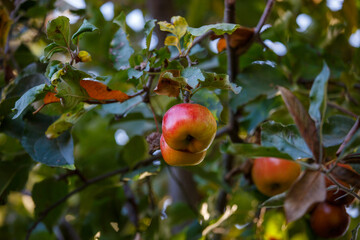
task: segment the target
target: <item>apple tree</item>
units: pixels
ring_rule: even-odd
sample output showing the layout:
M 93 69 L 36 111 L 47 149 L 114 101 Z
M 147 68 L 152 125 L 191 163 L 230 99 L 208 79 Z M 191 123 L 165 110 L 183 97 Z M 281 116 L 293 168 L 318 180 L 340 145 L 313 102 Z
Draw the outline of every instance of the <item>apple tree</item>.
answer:
M 360 149 L 360 92 L 360 2 L 355 0 L 262 0 L 246 1 L 224 0 L 192 0 L 106 1 L 3 0 L 0 7 L 0 239 L 277 239 L 358 239 L 359 221 Z

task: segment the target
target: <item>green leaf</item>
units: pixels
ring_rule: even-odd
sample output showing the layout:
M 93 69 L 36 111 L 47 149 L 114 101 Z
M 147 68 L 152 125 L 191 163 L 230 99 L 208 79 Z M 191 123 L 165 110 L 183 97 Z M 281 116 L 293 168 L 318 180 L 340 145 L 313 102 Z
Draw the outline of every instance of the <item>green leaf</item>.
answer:
M 11 161 L 0 161 L 0 199 L 4 197 L 6 194 L 5 192 L 20 190 L 23 188 L 27 180 L 29 169 L 32 163 L 29 157 L 25 157 L 24 155 L 21 155 L 15 159 Z
M 241 121 L 241 126 L 245 128 L 249 132 L 255 130 L 258 125 L 259 124 L 264 121 L 267 120 L 273 110 L 279 107 L 283 104 L 282 100 L 280 96 L 277 96 L 273 98 L 268 99 L 266 96 L 261 97 L 263 98 L 257 99 L 245 105 L 244 110 L 244 111 L 249 114 L 245 116 Z
M 184 18 L 180 16 L 173 16 L 171 19 L 171 23 L 165 22 L 167 21 L 162 21 L 158 22 L 161 31 L 166 31 L 171 33 L 175 35 L 178 39 L 179 40 L 184 36 L 187 30 L 188 25 L 185 19 L 186 18 Z
M 116 33 L 112 41 L 111 42 L 111 46 L 110 53 L 111 59 L 114 63 L 114 67 L 118 70 L 125 69 L 129 67 L 129 60 L 131 56 L 134 52 L 134 50 L 130 45 L 125 31 L 121 29 L 119 29 Z
M 284 76 L 280 70 L 267 65 L 253 64 L 243 70 L 238 76 L 235 83 L 243 88 L 241 94 L 236 95 L 230 100 L 230 104 L 231 108 L 235 111 L 239 105 L 241 106 L 250 101 L 261 95 L 274 96 L 277 92 L 276 86 L 288 86 L 289 84 Z
M 142 160 L 146 157 L 147 151 L 147 146 L 146 141 L 143 136 L 135 136 L 130 139 L 130 140 L 124 147 L 122 156 L 123 156 L 124 161 L 131 167 L 135 165 L 138 162 Z
M 81 102 L 88 98 L 88 95 L 85 89 L 80 86 L 80 80 L 87 78 L 91 78 L 91 76 L 85 72 L 77 69 L 68 64 L 64 68 L 58 71 L 62 71 L 60 79 L 56 86 L 58 93 L 55 95 L 59 98 L 63 98 L 63 103 L 65 108 L 70 109 L 74 107 Z
M 237 94 L 242 90 L 242 87 L 238 86 L 235 84 L 230 82 L 229 77 L 229 76 L 225 74 L 221 74 L 206 72 L 204 72 L 203 75 L 205 76 L 205 80 L 201 82 L 201 87 L 207 87 L 213 89 L 217 89 L 230 90 Z
M 266 157 L 274 157 L 286 159 L 292 159 L 288 154 L 280 151 L 277 148 L 273 147 L 262 146 L 255 144 L 223 144 L 221 147 L 221 151 L 225 153 L 227 153 L 249 158 Z
M 344 140 L 346 136 L 354 124 L 355 122 L 352 118 L 340 115 L 330 116 L 324 123 L 323 128 L 323 143 L 324 147 L 330 147 L 340 145 Z
M 54 60 L 52 61 L 48 64 L 46 69 L 45 76 L 46 76 L 50 79 L 52 79 L 52 76 L 61 69 L 64 68 L 65 65 L 61 62 L 57 60 Z
M 49 126 L 45 133 L 47 137 L 47 138 L 51 139 L 59 137 L 60 135 L 72 127 L 80 118 L 87 110 L 85 110 L 83 104 L 79 104 L 78 106 L 70 111 L 65 113 L 60 116 L 61 117 Z
M 325 112 L 327 103 L 327 86 L 328 80 L 330 76 L 330 71 L 326 63 L 324 61 L 324 65 L 322 70 L 318 76 L 316 78 L 312 86 L 310 93 L 310 102 L 309 113 L 311 117 L 315 122 L 317 128 L 321 129 L 324 119 Z
M 181 75 L 185 78 L 188 85 L 194 89 L 195 88 L 196 88 L 199 82 L 199 80 L 201 81 L 205 81 L 205 77 L 200 69 L 195 67 L 187 67 L 181 71 Z
M 202 105 L 208 108 L 213 115 L 217 121 L 219 121 L 221 113 L 223 109 L 223 107 L 219 98 L 214 92 L 210 91 L 207 89 L 201 89 L 195 93 L 191 98 L 194 102 Z
M 60 16 L 48 22 L 47 25 L 46 30 L 48 39 L 52 40 L 56 43 L 61 46 L 69 47 L 70 37 L 70 23 L 68 18 L 64 16 Z
M 126 16 L 124 12 L 122 11 L 115 19 L 114 17 L 113 23 L 117 24 L 125 33 L 127 33 L 126 22 Z
M 48 87 L 46 84 L 43 84 L 36 86 L 28 90 L 20 99 L 16 101 L 15 106 L 13 109 L 13 111 L 17 111 L 13 118 L 14 119 L 18 118 L 33 102 L 42 98 L 45 94 L 45 90 L 49 89 L 49 85 Z
M 45 47 L 44 51 L 44 55 L 42 57 L 41 61 L 45 63 L 49 61 L 53 55 L 54 54 L 58 52 L 64 52 L 67 50 L 64 47 L 60 46 L 57 44 L 53 42 L 54 43 L 51 43 L 47 46 Z
M 156 25 L 155 22 L 156 24 L 156 19 L 151 19 L 153 20 L 150 20 L 145 23 L 144 30 L 146 38 L 146 49 L 149 50 L 151 42 L 152 34 L 154 29 Z
M 280 152 L 287 153 L 292 159 L 307 158 L 312 158 L 312 153 L 302 137 L 300 135 L 298 130 L 295 125 L 289 125 L 285 126 L 279 123 L 271 122 L 267 122 L 261 125 L 261 140 L 262 146 L 269 147 L 273 147 L 277 148 Z
M 124 115 L 128 113 L 139 104 L 143 102 L 141 96 L 137 96 L 135 97 L 130 99 L 122 103 L 114 103 L 102 105 L 102 109 L 107 113 L 120 115 Z
M 85 19 L 84 19 L 83 23 L 77 31 L 77 32 L 73 34 L 72 39 L 74 44 L 77 44 L 78 40 L 81 39 L 82 35 L 87 32 L 93 32 L 97 30 L 98 30 L 98 28 L 94 26 L 94 25 L 90 23 Z
M 209 31 L 215 31 L 213 32 L 217 35 L 222 35 L 226 33 L 228 34 L 232 34 L 236 29 L 240 27 L 241 26 L 237 24 L 225 23 L 216 23 L 218 24 L 205 25 L 199 28 L 195 28 L 189 27 L 186 29 L 189 31 L 191 35 L 196 36 L 200 36 L 204 34 Z
M 63 197 L 68 193 L 68 186 L 66 182 L 48 178 L 42 181 L 35 184 L 32 190 L 32 197 L 35 204 L 35 213 L 37 217 L 42 216 L 42 213 L 53 204 Z M 62 212 L 64 209 L 66 201 L 49 212 L 43 221 L 49 230 L 58 222 Z
M 51 140 L 46 137 L 45 132 L 48 126 L 53 122 L 53 118 L 44 115 L 38 114 L 31 118 L 26 121 L 24 129 L 24 133 L 21 139 L 21 143 L 24 148 L 32 158 L 35 161 L 45 164 L 49 166 L 59 167 L 63 167 L 71 169 L 74 169 L 74 159 L 73 152 L 74 148 L 72 136 L 67 132 L 63 133 L 60 137 Z

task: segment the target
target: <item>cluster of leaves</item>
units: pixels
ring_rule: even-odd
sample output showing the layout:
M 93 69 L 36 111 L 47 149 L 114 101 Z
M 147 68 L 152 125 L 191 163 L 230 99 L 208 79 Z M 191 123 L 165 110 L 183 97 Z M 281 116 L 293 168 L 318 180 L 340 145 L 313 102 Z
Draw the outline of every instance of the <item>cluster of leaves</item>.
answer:
M 359 136 L 357 116 L 360 96 L 357 92 L 360 70 L 356 63 L 359 59 L 359 50 L 348 45 L 348 38 L 356 27 L 357 7 L 353 0 L 344 2 L 343 10 L 334 14 L 328 9 L 325 1 L 308 1 L 309 6 L 294 2 L 277 2 L 270 19 L 272 26 L 261 33 L 261 38 L 284 43 L 288 53 L 281 57 L 259 44 L 251 44 L 260 37 L 254 28 L 246 28 L 236 24 L 220 23 L 191 28 L 183 17 L 176 16 L 169 22 L 149 20 L 141 33 L 135 33 L 126 25 L 126 16 L 123 12 L 111 22 L 101 21 L 98 1 L 86 1 L 94 16 L 71 26 L 68 18 L 62 16 L 49 21 L 46 28 L 46 36 L 49 41 L 39 62 L 35 56 L 23 63 L 23 55 L 32 53 L 28 48 L 19 47 L 13 61 L 20 63 L 20 70 L 9 64 L 0 73 L 2 99 L 0 105 L 0 152 L 0 201 L 7 204 L 6 210 L 0 209 L 0 234 L 6 238 L 25 238 L 26 230 L 30 228 L 34 239 L 53 239 L 55 233 L 72 225 L 83 240 L 93 238 L 99 233 L 107 239 L 132 238 L 139 233 L 145 239 L 195 239 L 212 237 L 221 231 L 234 238 L 250 239 L 259 238 L 288 238 L 315 239 L 311 232 L 307 231 L 306 212 L 309 206 L 325 198 L 324 176 L 329 173 L 324 170 L 325 165 L 337 161 L 348 163 L 359 174 Z M 202 199 L 195 207 L 179 202 L 170 204 L 166 187 L 170 179 L 182 183 L 163 162 L 154 162 L 159 156 L 151 157 L 144 137 L 157 128 L 155 122 L 171 105 L 190 100 L 208 106 L 217 119 L 220 130 L 233 129 L 244 143 L 234 143 L 228 136 L 219 134 L 202 165 L 186 169 L 193 173 Z M 267 199 L 254 188 L 245 171 L 241 176 L 228 174 L 232 181 L 223 180 L 222 155 L 234 157 L 234 169 L 244 169 L 249 159 L 262 156 L 282 157 L 300 162 L 306 171 L 288 193 Z M 240 72 L 233 83 L 229 81 L 225 61 L 228 52 L 214 54 L 197 39 L 211 34 L 213 39 L 220 38 L 218 45 L 219 52 L 227 48 L 224 34 L 229 34 L 229 42 L 239 58 Z M 251 1 L 240 3 L 237 22 L 250 26 L 255 25 L 264 6 Z M 353 186 L 359 186 L 359 175 L 344 168 L 333 168 L 331 174 Z M 312 15 L 314 23 L 305 33 L 297 31 L 295 19 L 302 12 Z M 165 48 L 150 49 L 154 29 L 158 26 L 169 35 L 165 39 Z M 1 29 L 0 47 L 5 46 L 12 19 L 1 9 L 1 17 L 6 24 Z M 31 6 L 20 5 L 21 12 L 32 9 L 29 13 L 52 6 L 51 0 L 38 3 L 31 1 Z M 217 207 L 216 199 L 219 191 L 226 191 L 228 201 L 223 213 Z M 130 139 L 124 146 L 117 145 L 113 137 L 118 130 L 125 131 Z M 175 236 L 170 231 L 185 222 L 191 223 Z M 145 47 L 141 48 L 137 45 L 136 34 L 145 39 Z M 6 68 L 18 73 L 16 77 L 4 77 L 9 72 Z M 80 48 L 91 52 L 93 61 L 84 63 L 89 55 Z M 194 8 L 203 1 L 198 0 L 188 4 Z M 354 229 L 359 221 L 353 218 L 350 229 Z M 9 213 L 14 213 L 17 217 L 13 223 Z M 231 127 L 231 118 L 235 119 L 236 128 Z M 294 221 L 283 231 L 283 224 Z M 40 221 L 31 229 L 34 219 Z M 108 41 L 98 46 L 93 42 Z M 66 202 L 67 196 L 78 195 Z M 41 11 L 40 19 L 47 15 Z M 43 164 L 35 166 L 33 160 Z M 278 209 L 284 207 L 285 215 Z M 343 239 L 351 237 L 350 231 Z M 317 14 L 310 14 L 315 7 Z M 85 17 L 81 11 L 75 13 Z M 104 60 L 105 54 L 111 61 Z

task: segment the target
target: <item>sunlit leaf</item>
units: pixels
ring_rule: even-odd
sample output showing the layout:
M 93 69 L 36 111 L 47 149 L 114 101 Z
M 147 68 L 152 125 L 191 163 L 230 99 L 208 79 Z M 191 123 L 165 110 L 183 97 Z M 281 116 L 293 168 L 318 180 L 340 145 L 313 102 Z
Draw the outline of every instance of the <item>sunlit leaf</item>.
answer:
M 179 43 L 179 41 L 177 37 L 173 36 L 167 36 L 164 42 L 164 45 L 169 46 L 173 46 L 177 47 Z
M 73 34 L 72 39 L 74 44 L 77 44 L 78 40 L 82 38 L 83 34 L 89 32 L 93 32 L 99 29 L 96 27 L 85 19 L 84 19 L 83 23 L 77 31 L 77 32 Z
M 60 46 L 69 47 L 70 41 L 70 22 L 68 18 L 64 16 L 60 16 L 48 22 L 47 25 L 46 29 L 47 37 L 51 40 L 52 40 Z
M 241 26 L 237 24 L 225 23 L 219 23 L 217 24 L 205 25 L 199 28 L 196 28 L 188 27 L 188 31 L 194 36 L 200 36 L 204 34 L 209 31 L 215 31 L 213 32 L 217 35 L 222 35 L 226 33 L 230 34 L 234 32 L 236 29 L 240 27 Z
M 286 216 L 287 222 L 292 222 L 302 217 L 308 210 L 315 203 L 324 201 L 326 197 L 325 176 L 320 171 L 315 171 L 305 170 L 304 174 L 294 183 L 288 192 L 284 204 L 284 208 Z
M 187 30 L 188 25 L 185 19 L 186 18 L 184 18 L 180 16 L 173 16 L 171 19 L 171 23 L 170 23 L 163 21 L 158 22 L 161 31 L 165 31 L 169 32 L 173 34 L 180 40 L 185 34 Z

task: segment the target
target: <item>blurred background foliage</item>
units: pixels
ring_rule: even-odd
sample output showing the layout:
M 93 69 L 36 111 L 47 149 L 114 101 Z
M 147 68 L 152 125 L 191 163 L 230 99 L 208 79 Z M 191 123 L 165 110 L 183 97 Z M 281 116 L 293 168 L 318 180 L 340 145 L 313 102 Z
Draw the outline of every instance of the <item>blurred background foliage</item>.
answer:
M 35 123 L 50 121 L 51 117 L 46 118 L 27 116 L 35 126 L 20 120 L 11 120 L 11 110 L 18 99 L 31 87 L 48 81 L 44 75 L 46 66 L 39 61 L 45 46 L 50 43 L 45 34 L 46 21 L 60 15 L 69 16 L 71 24 L 71 32 L 76 32 L 85 18 L 100 30 L 85 35 L 80 44 L 80 49 L 88 51 L 92 57 L 92 62 L 78 63 L 75 67 L 107 78 L 106 83 L 112 88 L 132 93 L 142 89 L 144 82 L 136 80 L 128 80 L 128 71 L 115 69 L 109 49 L 119 27 L 111 21 L 121 12 L 125 12 L 131 46 L 140 52 L 144 45 L 143 25 L 148 19 L 169 20 L 171 16 L 182 15 L 192 28 L 223 21 L 224 5 L 223 0 L 174 0 L 170 1 L 152 0 L 77 1 L 33 0 L 2 0 L 0 7 L 0 49 L 0 85 L 2 92 L 0 107 L 0 239 L 24 239 L 27 232 L 41 211 L 90 179 L 113 170 L 125 167 L 133 167 L 139 162 L 149 157 L 146 136 L 156 130 L 152 112 L 146 104 L 141 103 L 119 120 L 114 115 L 123 114 L 131 103 L 117 103 L 97 106 L 85 114 L 70 131 L 73 139 L 74 164 L 77 170 L 50 167 L 33 161 L 22 145 L 24 129 L 37 129 Z M 224 181 L 221 146 L 230 140 L 226 135 L 215 140 L 204 162 L 198 166 L 184 168 L 193 175 L 199 193 L 188 192 L 184 195 L 198 195 L 199 200 L 193 205 L 172 199 L 169 192 L 169 179 L 176 179 L 173 170 L 162 161 L 130 171 L 123 177 L 116 176 L 88 186 L 49 213 L 33 232 L 30 239 L 215 239 L 222 235 L 221 239 L 286 239 L 293 240 L 316 239 L 309 227 L 308 215 L 286 226 L 282 208 L 261 208 L 257 206 L 268 198 L 258 192 L 247 175 L 234 176 L 232 185 Z M 270 120 L 284 124 L 294 123 L 274 86 L 281 85 L 290 88 L 307 109 L 309 105 L 309 91 L 313 81 L 320 72 L 325 60 L 332 72 L 328 87 L 328 101 L 359 115 L 360 90 L 360 2 L 356 0 L 277 0 L 260 36 L 268 48 L 255 42 L 239 61 L 239 73 L 235 83 L 244 88 L 238 96 L 219 90 L 200 90 L 192 100 L 205 105 L 217 116 L 219 129 L 227 124 L 229 110 L 236 112 L 239 134 L 247 143 L 259 143 L 260 123 Z M 348 116 L 337 108 L 327 107 L 324 130 L 330 158 L 334 156 L 336 149 L 354 123 L 354 116 Z M 199 68 L 218 73 L 227 73 L 226 52 L 217 53 L 215 40 L 206 39 L 193 49 L 191 57 L 198 60 Z M 256 27 L 266 5 L 264 0 L 236 1 L 236 23 L 246 27 Z M 151 94 L 151 102 L 158 119 L 173 105 L 182 100 Z M 352 217 L 350 230 L 354 229 L 359 222 L 359 207 L 357 202 L 347 209 Z M 228 193 L 225 214 L 218 210 L 217 203 L 218 193 L 222 190 Z M 56 115 L 58 105 L 45 106 L 41 112 Z M 235 154 L 235 165 L 240 165 L 248 159 L 241 154 Z M 157 36 L 151 41 L 161 47 L 163 39 L 156 29 Z M 351 239 L 350 232 L 340 239 Z M 56 58 L 64 60 L 65 55 L 57 54 Z

